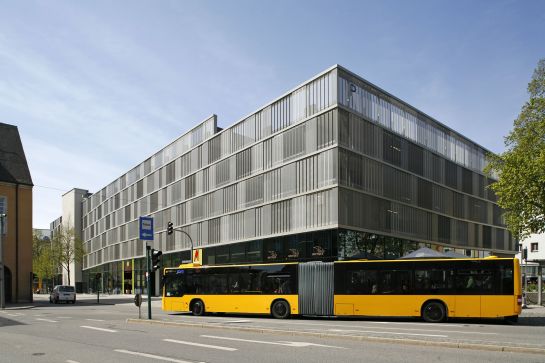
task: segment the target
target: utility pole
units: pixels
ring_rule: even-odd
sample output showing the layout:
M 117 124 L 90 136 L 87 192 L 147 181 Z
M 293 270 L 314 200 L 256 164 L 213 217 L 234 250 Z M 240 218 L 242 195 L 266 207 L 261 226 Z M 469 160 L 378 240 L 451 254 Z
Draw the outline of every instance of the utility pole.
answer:
M 3 248 L 3 236 L 4 230 L 3 232 L 4 221 L 7 216 L 8 215 L 4 213 L 0 215 L 0 309 L 5 309 L 5 278 L 4 269 Z
M 522 251 L 522 255 L 524 260 L 525 272 L 523 275 L 524 280 L 523 283 L 523 301 L 522 308 L 527 308 L 527 302 L 526 304 L 527 298 L 527 290 L 528 270 L 528 250 L 526 246 Z

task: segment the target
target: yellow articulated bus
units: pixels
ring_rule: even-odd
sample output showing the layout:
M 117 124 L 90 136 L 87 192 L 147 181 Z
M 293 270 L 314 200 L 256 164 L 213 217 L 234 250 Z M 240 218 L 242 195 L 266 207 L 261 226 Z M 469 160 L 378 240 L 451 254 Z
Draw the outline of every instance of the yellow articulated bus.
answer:
M 441 322 L 449 318 L 502 318 L 515 321 L 520 313 L 522 303 L 519 260 L 511 258 L 486 258 L 482 259 L 438 259 L 317 262 L 212 266 L 181 265 L 177 268 L 165 268 L 162 307 L 164 311 L 190 312 L 198 316 L 208 313 L 231 313 L 270 314 L 276 318 L 286 318 L 291 315 L 421 317 L 428 322 Z

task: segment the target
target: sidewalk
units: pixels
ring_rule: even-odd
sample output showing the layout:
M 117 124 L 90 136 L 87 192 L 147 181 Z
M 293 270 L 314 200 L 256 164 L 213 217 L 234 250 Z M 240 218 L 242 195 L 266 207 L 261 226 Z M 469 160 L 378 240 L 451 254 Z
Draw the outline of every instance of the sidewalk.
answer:
M 520 316 L 521 317 L 545 317 L 545 306 L 535 305 L 526 305 L 529 307 L 522 309 Z

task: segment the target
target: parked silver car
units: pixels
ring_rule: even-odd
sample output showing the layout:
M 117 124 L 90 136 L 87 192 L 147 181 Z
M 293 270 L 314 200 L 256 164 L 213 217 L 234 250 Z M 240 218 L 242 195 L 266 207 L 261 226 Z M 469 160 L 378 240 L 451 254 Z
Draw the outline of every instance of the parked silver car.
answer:
M 56 285 L 50 294 L 49 301 L 56 304 L 61 301 L 70 302 L 75 305 L 76 299 L 76 294 L 74 286 L 62 285 Z

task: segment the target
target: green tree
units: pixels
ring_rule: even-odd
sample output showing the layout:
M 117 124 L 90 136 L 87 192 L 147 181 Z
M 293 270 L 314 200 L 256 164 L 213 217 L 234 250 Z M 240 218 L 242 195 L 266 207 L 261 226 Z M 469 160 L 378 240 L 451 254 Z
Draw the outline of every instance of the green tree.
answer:
M 71 284 L 70 274 L 73 262 L 81 263 L 85 252 L 83 241 L 76 236 L 74 228 L 61 224 L 58 229 L 53 232 L 52 244 L 53 258 L 58 266 L 60 266 L 67 272 L 68 278 L 68 285 Z
M 48 279 L 52 279 L 55 275 L 58 270 L 59 265 L 57 264 L 53 255 L 52 245 L 50 239 L 44 239 L 42 235 L 38 232 L 33 232 L 33 268 L 34 272 L 40 280 Z
M 545 231 L 545 89 L 545 59 L 540 59 L 528 87 L 529 99 L 523 106 L 520 114 L 514 122 L 514 128 L 505 139 L 506 151 L 498 155 L 489 155 L 489 164 L 486 171 L 498 173 L 499 179 L 491 185 L 498 198 L 498 203 L 505 211 L 505 217 L 508 228 L 516 237 L 523 237 L 531 233 L 540 233 Z

